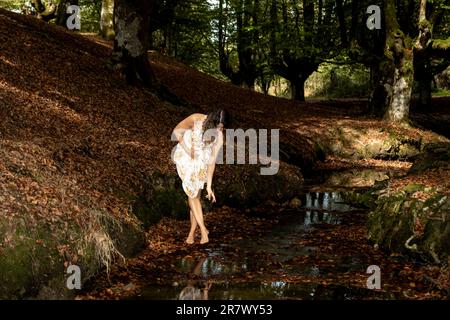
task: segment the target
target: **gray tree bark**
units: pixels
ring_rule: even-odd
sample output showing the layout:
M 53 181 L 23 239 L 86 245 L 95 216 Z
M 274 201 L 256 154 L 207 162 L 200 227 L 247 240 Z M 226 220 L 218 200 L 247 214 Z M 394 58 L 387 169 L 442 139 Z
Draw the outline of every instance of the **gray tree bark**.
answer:
M 385 5 L 385 16 L 386 38 L 385 44 L 384 57 L 378 64 L 374 73 L 379 74 L 376 78 L 377 82 L 371 96 L 370 107 L 377 114 L 382 115 L 385 120 L 393 122 L 406 122 L 409 118 L 409 112 L 413 82 L 413 57 L 412 48 L 407 47 L 406 37 L 400 29 L 397 19 L 395 0 L 386 0 Z
M 151 68 L 147 51 L 149 44 L 149 35 L 150 29 L 149 24 L 150 16 L 154 7 L 154 1 L 148 0 L 116 0 L 114 10 L 114 21 L 115 35 L 114 42 L 113 63 L 120 68 L 129 84 L 142 84 L 148 87 L 154 87 L 157 83 L 156 79 Z

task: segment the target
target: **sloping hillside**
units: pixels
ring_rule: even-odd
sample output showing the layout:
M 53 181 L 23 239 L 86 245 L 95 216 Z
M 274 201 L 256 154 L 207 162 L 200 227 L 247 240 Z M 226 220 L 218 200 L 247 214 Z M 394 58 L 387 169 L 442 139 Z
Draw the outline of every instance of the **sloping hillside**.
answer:
M 110 234 L 105 228 L 112 229 L 115 221 L 123 226 L 130 226 L 128 242 L 122 244 L 121 251 L 135 251 L 138 245 L 143 243 L 143 234 L 135 220 L 129 213 L 130 198 L 141 188 L 143 176 L 156 167 L 162 170 L 170 170 L 170 127 L 176 124 L 183 115 L 175 109 L 170 109 L 150 94 L 136 88 L 126 86 L 118 75 L 108 70 L 104 65 L 109 53 L 107 49 L 83 38 L 37 20 L 0 10 L 0 209 L 1 251 L 0 267 L 7 280 L 0 283 L 0 295 L 10 294 L 12 287 L 19 296 L 31 288 L 37 289 L 56 273 L 60 275 L 61 265 L 84 259 L 90 267 L 85 267 L 86 276 L 98 267 L 91 261 L 108 262 L 112 250 Z M 116 238 L 125 231 L 115 233 Z
M 62 266 L 72 263 L 81 264 L 86 279 L 104 265 L 109 265 L 114 257 L 135 252 L 144 245 L 144 234 L 139 222 L 131 212 L 132 206 L 143 190 L 147 177 L 156 171 L 174 175 L 176 171 L 171 159 L 171 151 L 175 144 L 170 139 L 172 128 L 188 114 L 186 108 L 162 102 L 149 91 L 127 85 L 119 74 L 107 68 L 110 49 L 94 41 L 42 22 L 36 19 L 0 10 L 0 235 L 0 269 L 7 280 L 0 283 L 0 296 L 36 295 L 50 281 L 62 284 L 65 276 L 61 271 Z M 51 292 L 53 288 L 66 286 L 49 284 L 48 295 L 66 294 Z

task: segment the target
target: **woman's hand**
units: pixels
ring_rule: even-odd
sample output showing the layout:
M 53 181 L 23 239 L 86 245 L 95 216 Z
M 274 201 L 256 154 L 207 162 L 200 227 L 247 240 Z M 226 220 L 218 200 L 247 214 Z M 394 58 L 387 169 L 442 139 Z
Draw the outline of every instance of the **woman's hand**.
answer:
M 187 155 L 188 154 L 191 158 L 193 161 L 195 157 L 195 151 L 193 146 L 190 147 L 192 148 L 188 148 L 186 144 L 184 142 L 180 142 L 181 147 L 183 148 Z
M 211 188 L 212 187 L 207 187 L 207 193 L 208 193 L 206 197 L 208 199 L 211 201 L 213 202 L 211 203 L 215 203 L 216 201 L 215 195 Z

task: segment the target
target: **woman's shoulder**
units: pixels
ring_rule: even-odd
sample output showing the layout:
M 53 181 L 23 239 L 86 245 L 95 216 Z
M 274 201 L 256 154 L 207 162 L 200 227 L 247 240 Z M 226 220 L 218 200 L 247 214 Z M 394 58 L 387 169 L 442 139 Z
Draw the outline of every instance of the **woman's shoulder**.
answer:
M 202 121 L 208 116 L 202 113 L 194 113 L 189 117 L 192 117 L 193 120 L 198 121 Z

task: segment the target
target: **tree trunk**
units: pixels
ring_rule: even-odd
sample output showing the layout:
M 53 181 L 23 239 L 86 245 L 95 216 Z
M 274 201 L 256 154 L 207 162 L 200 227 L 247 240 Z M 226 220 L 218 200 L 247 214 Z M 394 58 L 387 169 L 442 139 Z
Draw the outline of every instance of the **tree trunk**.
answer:
M 79 0 L 60 0 L 57 6 L 56 17 L 56 24 L 65 27 L 67 27 L 67 19 L 72 15 L 71 13 L 67 13 L 67 8 L 71 5 L 78 5 Z
M 102 3 L 100 22 L 100 35 L 105 39 L 109 40 L 114 39 L 114 26 L 113 22 L 114 10 L 114 0 L 103 0 Z
M 345 16 L 343 5 L 343 0 L 337 0 L 336 3 L 336 12 L 338 17 L 340 34 L 342 46 L 347 49 L 348 45 L 347 34 L 347 29 L 346 25 Z
M 431 106 L 431 86 L 433 78 L 431 67 L 431 51 L 430 42 L 432 35 L 432 27 L 426 16 L 426 12 L 427 0 L 421 0 L 419 8 L 419 33 L 414 44 L 414 71 L 415 79 L 419 85 L 419 105 L 421 109 L 426 109 Z
M 381 103 L 374 108 L 377 108 L 376 114 L 383 114 L 383 118 L 388 121 L 395 122 L 404 122 L 408 120 L 409 116 L 409 110 L 411 98 L 413 81 L 413 59 L 412 48 L 406 48 L 404 36 L 398 28 L 396 33 L 390 32 L 387 37 L 384 60 L 380 62 L 378 67 L 381 75 L 381 80 L 375 88 L 373 96 L 377 98 L 376 103 Z
M 375 73 L 377 83 L 374 86 L 370 102 L 370 109 L 378 115 L 383 114 L 383 118 L 388 121 L 395 122 L 403 122 L 408 121 L 413 81 L 413 59 L 412 48 L 406 46 L 412 41 L 405 41 L 406 37 L 400 29 L 397 19 L 396 12 L 395 0 L 386 0 L 385 5 L 385 19 L 386 35 L 384 55 L 383 59 L 378 64 Z
M 425 110 L 432 105 L 432 79 L 426 80 L 425 79 L 418 82 L 419 86 L 419 107 L 423 110 Z
M 404 122 L 408 120 L 409 116 L 409 110 L 411 98 L 413 80 L 412 63 L 412 53 L 405 52 L 406 57 L 402 58 L 400 62 L 395 67 L 393 77 L 392 88 L 388 97 L 389 104 L 386 112 L 384 116 L 385 119 L 392 122 Z
M 129 84 L 135 84 L 140 83 L 151 88 L 156 85 L 156 79 L 151 68 L 147 52 L 149 37 L 149 18 L 154 5 L 153 1 L 143 0 L 128 1 L 124 0 L 116 0 L 114 11 L 114 21 L 115 33 L 113 59 L 114 62 L 119 65 Z
M 305 100 L 305 94 L 304 87 L 306 79 L 300 77 L 295 79 L 289 80 L 291 85 L 291 96 L 292 100 L 304 102 Z
M 268 95 L 269 93 L 270 85 L 270 81 L 268 82 L 264 80 L 261 80 L 261 88 L 263 92 L 264 95 Z
M 247 80 L 243 82 L 242 87 L 253 91 L 255 90 L 255 79 L 251 80 Z
M 381 118 L 384 114 L 386 110 L 385 106 L 387 106 L 387 99 L 388 93 L 387 95 L 386 89 L 383 82 L 383 69 L 382 71 L 383 65 L 379 62 L 377 63 L 373 63 L 370 67 L 371 73 L 370 71 L 371 77 L 371 85 L 372 91 L 369 100 L 369 114 Z

